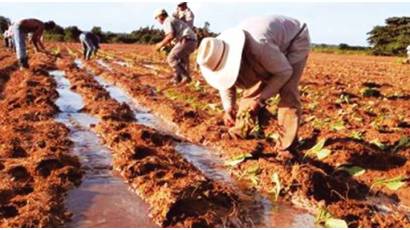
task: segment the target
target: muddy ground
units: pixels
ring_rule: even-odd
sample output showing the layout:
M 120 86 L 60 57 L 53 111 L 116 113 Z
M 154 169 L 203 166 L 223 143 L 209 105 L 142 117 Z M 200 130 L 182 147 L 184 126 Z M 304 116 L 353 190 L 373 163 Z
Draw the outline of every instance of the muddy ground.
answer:
M 209 177 L 182 157 L 175 149 L 175 143 L 185 139 L 215 149 L 215 157 L 226 161 L 226 166 L 244 189 L 260 192 L 270 199 L 289 203 L 315 214 L 324 209 L 334 217 L 345 220 L 350 227 L 410 227 L 409 174 L 410 94 L 409 66 L 397 64 L 394 58 L 323 54 L 315 53 L 311 56 L 301 84 L 302 99 L 304 104 L 303 119 L 299 141 L 291 159 L 278 158 L 275 148 L 277 100 L 272 100 L 260 117 L 261 126 L 255 136 L 245 140 L 232 140 L 226 134 L 227 129 L 223 126 L 221 106 L 216 91 L 207 86 L 196 70 L 192 84 L 175 87 L 168 84 L 170 73 L 163 54 L 153 52 L 151 46 L 104 45 L 98 59 L 85 63 L 86 69 L 80 69 L 72 63 L 80 54 L 79 46 L 71 44 L 52 44 L 53 55 L 31 54 L 31 70 L 17 71 L 14 55 L 0 48 L 0 126 L 0 171 L 1 175 L 0 200 L 0 227 L 50 227 L 61 226 L 71 218 L 64 206 L 66 192 L 81 182 L 81 166 L 77 158 L 73 157 L 68 128 L 54 120 L 58 110 L 55 104 L 57 97 L 56 84 L 46 71 L 54 69 L 64 70 L 73 90 L 82 96 L 85 104 L 83 111 L 102 120 L 92 129 L 113 152 L 113 165 L 136 193 L 150 205 L 152 219 L 161 226 L 192 227 L 205 226 L 252 226 L 248 211 L 241 207 L 242 198 L 235 189 Z M 179 138 L 138 124 L 130 107 L 117 101 L 93 78 L 98 75 L 128 92 L 136 101 L 166 121 L 175 125 Z M 324 141 L 321 153 L 327 156 L 318 157 L 311 147 Z
M 398 227 L 409 226 L 409 160 L 410 153 L 408 141 L 410 132 L 409 119 L 410 104 L 408 102 L 410 93 L 408 76 L 409 66 L 398 64 L 394 58 L 383 58 L 363 56 L 345 56 L 312 53 L 301 84 L 302 99 L 304 104 L 303 123 L 300 132 L 300 140 L 291 160 L 278 159 L 273 145 L 276 129 L 275 117 L 277 101 L 272 101 L 262 115 L 261 124 L 264 132 L 249 140 L 232 140 L 225 135 L 226 130 L 221 121 L 222 116 L 220 103 L 216 91 L 207 86 L 197 72 L 194 76 L 195 82 L 186 86 L 173 87 L 168 84 L 170 71 L 164 62 L 165 56 L 154 52 L 147 46 L 127 46 L 107 46 L 99 57 L 109 64 L 108 68 L 93 60 L 86 65 L 97 74 L 126 90 L 139 102 L 166 120 L 176 124 L 180 134 L 194 142 L 211 146 L 217 149 L 221 157 L 231 163 L 230 159 L 240 159 L 232 168 L 232 174 L 241 180 L 248 181 L 248 185 L 272 197 L 277 185 L 272 179 L 275 174 L 279 175 L 281 187 L 280 197 L 314 213 L 323 207 L 335 217 L 343 219 L 352 227 Z M 324 147 L 330 154 L 321 160 L 315 155 L 306 155 L 312 147 L 322 140 L 326 142 Z M 392 188 L 376 181 L 382 179 L 393 179 L 400 184 L 399 188 Z M 68 45 L 68 50 L 71 55 L 78 55 L 77 47 Z M 355 173 L 347 169 L 359 169 L 360 173 Z
M 67 190 L 80 183 L 82 174 L 80 169 L 78 160 L 68 154 L 72 143 L 68 138 L 68 128 L 54 121 L 54 116 L 58 111 L 53 101 L 59 96 L 55 90 L 55 82 L 48 77 L 47 70 L 53 68 L 54 59 L 41 54 L 32 55 L 30 70 L 18 71 L 14 55 L 1 48 L 0 53 L 1 79 L 0 96 L 0 186 L 0 227 L 36 227 L 59 226 L 69 219 L 70 215 L 65 209 L 63 203 L 65 194 Z

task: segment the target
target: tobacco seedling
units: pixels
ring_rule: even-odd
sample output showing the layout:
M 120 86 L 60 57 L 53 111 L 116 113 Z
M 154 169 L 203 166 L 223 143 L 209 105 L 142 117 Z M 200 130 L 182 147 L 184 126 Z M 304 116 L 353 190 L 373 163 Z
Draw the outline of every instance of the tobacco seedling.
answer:
M 354 177 L 357 176 L 363 175 L 366 171 L 366 170 L 358 166 L 343 166 L 338 168 L 338 169 L 341 170 L 348 172 L 350 175 Z
M 379 185 L 384 186 L 391 190 L 393 190 L 395 191 L 404 186 L 407 184 L 405 180 L 407 179 L 406 177 L 402 176 L 398 176 L 390 179 L 380 178 L 375 180 L 371 186 L 371 188 L 372 188 Z
M 379 139 L 375 139 L 373 140 L 369 143 L 376 145 L 379 149 L 384 150 L 386 149 L 386 145 L 382 143 L 381 143 Z
M 327 228 L 348 228 L 348 226 L 345 220 L 333 217 L 331 213 L 323 207 L 321 208 L 320 208 L 316 215 L 315 222 L 318 224 L 320 224 Z
M 329 149 L 324 148 L 326 140 L 327 139 L 320 139 L 319 142 L 305 153 L 305 157 L 312 156 L 316 156 L 317 158 L 317 159 L 321 160 L 327 157 L 331 154 L 331 150 Z
M 397 145 L 394 147 L 393 152 L 397 152 L 400 148 L 406 148 L 410 147 L 410 137 L 408 136 L 402 136 L 399 141 Z
M 239 164 L 245 160 L 246 159 L 251 157 L 253 156 L 249 153 L 245 153 L 238 155 L 234 157 L 229 160 L 226 160 L 225 163 L 226 166 L 233 167 Z
M 270 194 L 272 194 L 273 200 L 276 202 L 278 200 L 280 193 L 282 189 L 282 185 L 278 173 L 275 172 L 272 176 L 272 182 L 274 183 L 274 187 L 270 190 Z
M 343 121 L 341 120 L 340 120 L 336 122 L 331 125 L 330 128 L 333 131 L 339 131 L 345 129 L 345 125 Z

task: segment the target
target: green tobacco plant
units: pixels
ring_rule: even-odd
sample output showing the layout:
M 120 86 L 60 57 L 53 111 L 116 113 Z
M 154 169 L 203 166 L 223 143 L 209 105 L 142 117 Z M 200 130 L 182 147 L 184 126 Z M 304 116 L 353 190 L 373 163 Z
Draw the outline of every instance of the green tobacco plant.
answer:
M 274 187 L 270 190 L 270 194 L 272 194 L 273 200 L 276 202 L 278 199 L 280 195 L 280 193 L 283 187 L 282 186 L 280 179 L 279 174 L 275 172 L 272 176 L 271 178 L 273 183 L 274 183 Z
M 398 150 L 402 148 L 406 148 L 410 147 L 410 137 L 408 136 L 402 136 L 396 146 L 394 147 L 393 152 L 397 152 Z
M 396 191 L 397 190 L 402 187 L 407 185 L 406 179 L 407 179 L 406 177 L 402 176 L 396 176 L 398 177 L 390 178 L 391 179 L 380 178 L 376 179 L 371 186 L 371 188 L 375 187 L 376 186 L 383 186 L 388 188 L 388 189 Z
M 310 149 L 305 153 L 305 157 L 310 157 L 314 156 L 318 159 L 321 160 L 327 157 L 331 154 L 331 150 L 324 148 L 326 141 L 326 139 L 321 139 L 315 146 Z
M 323 207 L 318 210 L 315 220 L 316 223 L 322 225 L 327 228 L 348 228 L 348 226 L 345 220 L 336 218 L 332 216 L 332 214 L 325 208 Z
M 234 167 L 242 162 L 246 159 L 251 157 L 253 156 L 249 153 L 242 153 L 244 154 L 240 154 L 230 159 L 225 161 L 225 165 L 227 166 Z
M 351 138 L 356 140 L 361 141 L 364 139 L 363 134 L 363 132 L 357 131 L 353 131 L 350 136 Z
M 343 167 L 339 167 L 338 170 L 342 170 L 348 172 L 350 175 L 354 177 L 362 175 L 366 172 L 366 170 L 358 166 L 341 166 Z
M 333 131 L 339 131 L 345 129 L 345 125 L 343 121 L 341 120 L 340 120 L 336 122 L 331 125 L 330 128 Z
M 379 139 L 375 139 L 373 140 L 369 143 L 376 145 L 379 149 L 384 150 L 387 148 L 386 145 L 381 142 L 380 141 Z

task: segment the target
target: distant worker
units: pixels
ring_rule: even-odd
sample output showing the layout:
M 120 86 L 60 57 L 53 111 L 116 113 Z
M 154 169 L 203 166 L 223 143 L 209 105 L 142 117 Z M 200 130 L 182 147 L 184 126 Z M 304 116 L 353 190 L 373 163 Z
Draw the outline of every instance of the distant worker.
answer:
M 97 55 L 97 53 L 100 47 L 99 45 L 100 41 L 99 42 L 99 37 L 91 32 L 82 32 L 79 37 L 79 39 L 83 47 L 83 54 L 84 60 L 90 60 L 92 55 Z
M 159 9 L 154 12 L 154 17 L 163 27 L 165 34 L 165 38 L 160 42 L 156 45 L 156 49 L 159 50 L 168 45 L 175 39 L 176 43 L 170 52 L 167 58 L 168 64 L 172 67 L 174 71 L 173 76 L 171 83 L 178 84 L 183 84 L 191 81 L 190 73 L 189 68 L 189 60 L 190 54 L 194 52 L 196 48 L 197 44 L 197 39 L 196 35 L 192 29 L 188 25 L 182 21 L 174 17 L 169 17 L 167 13 L 164 9 Z
M 407 47 L 407 63 L 410 64 L 410 45 L 408 46 Z
M 10 24 L 8 28 L 4 33 L 3 35 L 4 43 L 5 47 L 10 49 L 12 50 L 14 49 L 14 45 L 13 34 L 12 27 Z
M 291 147 L 297 136 L 301 113 L 301 104 L 298 85 L 307 60 L 310 48 L 310 40 L 307 26 L 295 19 L 283 16 L 275 15 L 251 18 L 246 20 L 236 28 L 229 29 L 215 38 L 205 38 L 200 45 L 197 58 L 197 62 L 206 81 L 213 87 L 219 90 L 225 114 L 224 121 L 227 126 L 231 128 L 229 133 L 235 137 L 244 137 L 238 134 L 240 115 L 246 112 L 255 120 L 268 99 L 279 94 L 280 100 L 278 114 L 278 122 L 280 126 L 279 139 L 277 146 L 279 150 L 287 150 Z M 236 112 L 236 88 L 243 89 L 243 97 L 239 104 L 238 112 Z M 291 156 L 283 151 L 278 151 L 286 156 Z
M 182 2 L 177 5 L 176 13 L 175 11 L 173 15 L 173 16 L 183 21 L 188 24 L 191 28 L 194 28 L 194 15 L 191 9 L 188 7 L 187 2 Z
M 55 22 L 51 21 L 44 23 L 37 19 L 24 19 L 17 22 L 13 25 L 13 34 L 16 51 L 18 61 L 21 68 L 28 68 L 28 58 L 26 48 L 25 39 L 27 34 L 32 34 L 30 39 L 33 44 L 35 48 L 36 52 L 43 52 L 47 53 L 47 52 L 42 41 L 43 34 L 44 30 L 49 30 L 55 27 Z

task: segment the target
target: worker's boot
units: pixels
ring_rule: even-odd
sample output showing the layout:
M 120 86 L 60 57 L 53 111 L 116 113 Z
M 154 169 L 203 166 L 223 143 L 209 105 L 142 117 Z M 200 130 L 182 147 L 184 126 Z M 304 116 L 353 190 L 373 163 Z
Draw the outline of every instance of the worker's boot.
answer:
M 170 82 L 172 83 L 170 84 L 178 85 L 181 81 L 181 79 L 182 81 L 181 76 L 176 74 L 176 76 L 175 74 L 173 78 Z
M 185 75 L 183 75 L 182 77 L 182 81 L 181 79 L 180 84 L 186 84 L 191 82 L 191 78 L 189 76 Z
M 28 62 L 28 58 L 21 58 L 19 61 L 20 70 L 21 69 L 28 69 L 29 67 Z
M 278 111 L 278 122 L 281 129 L 279 133 L 280 135 L 279 141 L 277 146 L 279 150 L 284 151 L 284 150 L 288 150 L 296 140 L 297 135 L 299 126 L 299 121 L 300 119 L 298 114 L 297 109 L 289 108 L 279 108 Z

